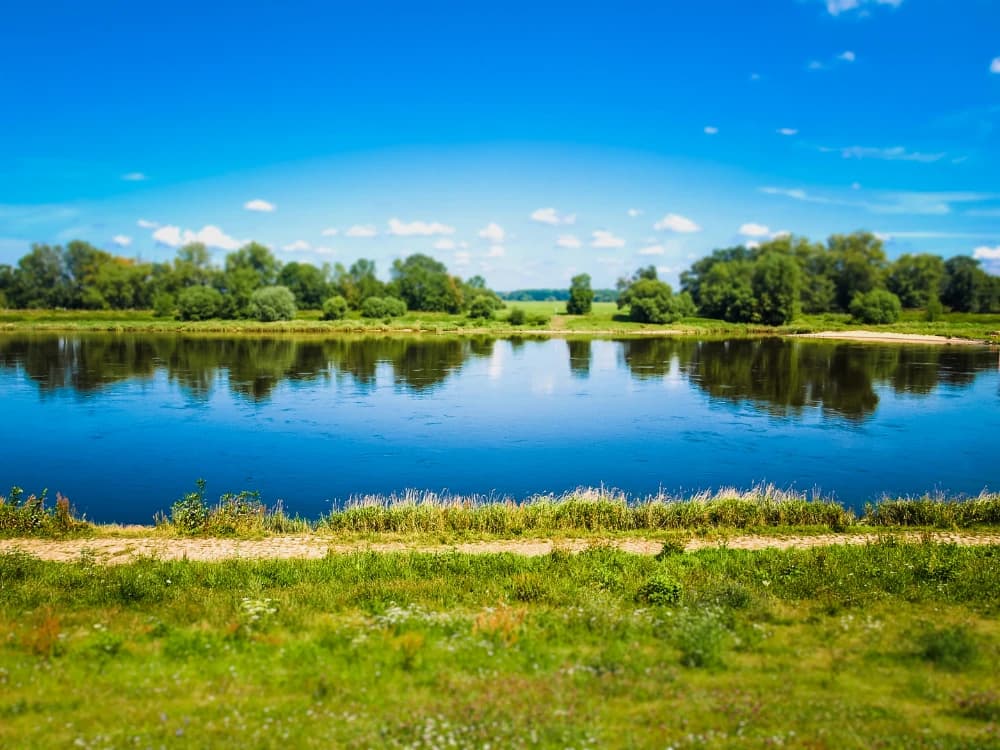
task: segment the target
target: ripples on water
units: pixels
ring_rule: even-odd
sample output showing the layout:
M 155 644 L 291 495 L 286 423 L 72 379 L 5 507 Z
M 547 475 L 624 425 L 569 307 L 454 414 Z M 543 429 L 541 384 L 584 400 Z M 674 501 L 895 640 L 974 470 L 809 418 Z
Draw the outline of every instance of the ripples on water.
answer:
M 770 482 L 805 490 L 818 488 L 856 506 L 879 494 L 929 491 L 973 492 L 1000 485 L 993 443 L 1000 430 L 997 353 L 986 348 L 890 346 L 777 339 L 702 341 L 692 339 L 554 340 L 467 338 L 204 338 L 110 335 L 54 336 L 0 336 L 0 404 L 2 408 L 0 482 L 61 491 L 96 520 L 147 521 L 203 475 L 214 491 L 253 488 L 303 514 L 316 516 L 334 501 L 357 493 L 390 492 L 410 487 L 466 493 L 527 494 L 603 484 L 637 494 Z

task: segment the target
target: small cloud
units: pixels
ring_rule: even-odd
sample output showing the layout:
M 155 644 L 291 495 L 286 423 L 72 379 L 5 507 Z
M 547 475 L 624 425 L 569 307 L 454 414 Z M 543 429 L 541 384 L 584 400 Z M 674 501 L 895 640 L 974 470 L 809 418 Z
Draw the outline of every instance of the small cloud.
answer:
M 326 246 L 318 246 L 314 248 L 313 252 L 319 255 L 323 255 L 328 256 L 337 254 L 334 248 Z
M 560 215 L 555 208 L 540 208 L 531 213 L 530 217 L 533 221 L 553 225 L 558 225 L 562 224 L 569 225 L 574 224 L 576 220 L 576 214 L 570 214 Z
M 455 241 L 451 239 L 447 238 L 443 238 L 436 241 L 433 245 L 434 249 L 441 250 L 450 250 L 455 249 L 456 245 Z
M 623 247 L 626 243 L 624 239 L 616 236 L 611 232 L 604 230 L 595 230 L 592 234 L 591 246 L 597 248 L 618 248 Z
M 868 13 L 864 6 L 874 5 L 879 6 L 890 6 L 896 9 L 902 4 L 903 0 L 823 0 L 829 15 L 838 16 L 844 13 L 861 9 L 859 15 Z
M 127 247 L 132 244 L 133 239 L 129 236 L 121 234 L 112 237 L 112 242 L 116 245 L 120 247 Z
M 659 274 L 666 275 L 674 273 L 675 269 L 672 267 L 663 265 L 665 266 L 657 266 L 656 269 Z
M 771 234 L 770 230 L 767 226 L 755 223 L 745 223 L 739 227 L 739 234 L 749 237 L 765 237 Z
M 811 71 L 817 71 L 825 69 L 825 65 L 820 61 L 812 60 L 807 65 L 807 69 Z
M 575 235 L 560 235 L 556 241 L 556 245 L 559 247 L 569 249 L 577 249 L 581 247 L 582 243 Z
M 977 259 L 991 261 L 1000 260 L 1000 245 L 994 247 L 982 246 L 976 248 L 973 252 L 973 257 Z
M 311 245 L 307 242 L 303 240 L 298 240 L 289 244 L 282 246 L 282 250 L 286 252 L 301 252 L 311 250 Z
M 705 134 L 710 135 L 714 135 L 718 134 L 719 130 L 716 126 L 707 126 L 703 129 Z
M 246 202 L 243 207 L 246 211 L 269 213 L 276 211 L 276 206 L 268 201 L 261 199 L 254 199 Z
M 471 258 L 471 254 L 467 251 L 457 251 L 454 255 L 455 264 L 459 266 L 465 266 L 469 265 Z
M 160 225 L 159 223 L 141 218 L 137 222 L 137 226 L 144 229 L 157 229 Z
M 486 239 L 494 243 L 501 243 L 505 237 L 505 230 L 495 222 L 491 222 L 477 233 L 480 238 Z
M 322 230 L 321 235 L 324 236 L 336 236 L 339 232 L 338 228 L 331 227 Z
M 393 218 L 388 221 L 390 235 L 399 236 L 430 236 L 446 234 L 452 234 L 456 231 L 454 227 L 437 222 L 432 222 L 414 221 L 409 223 L 400 221 L 398 218 Z
M 797 129 L 784 127 L 786 128 L 781 128 L 776 131 L 779 134 L 783 136 L 793 136 L 797 135 L 799 131 Z
M 890 161 L 908 161 L 926 163 L 937 162 L 945 157 L 946 153 L 929 153 L 909 151 L 901 146 L 882 148 L 854 146 L 837 149 L 833 149 L 821 146 L 820 151 L 824 152 L 839 151 L 844 159 L 876 159 Z
M 345 236 L 355 238 L 368 238 L 376 236 L 377 230 L 374 225 L 353 225 L 345 232 Z
M 759 73 L 753 72 L 755 73 L 751 73 L 749 77 L 750 81 L 756 82 L 761 80 L 761 76 Z
M 505 255 L 505 248 L 501 245 L 492 245 L 487 253 L 487 257 L 493 258 L 504 257 Z
M 148 176 L 141 172 L 131 172 L 122 175 L 121 178 L 124 181 L 145 181 L 149 179 Z
M 653 245 L 640 249 L 638 252 L 639 255 L 649 256 L 656 255 L 661 255 L 665 254 L 665 249 L 660 245 Z
M 642 210 L 634 208 L 629 208 L 627 212 L 628 216 L 632 218 L 635 218 L 643 214 Z
M 178 247 L 182 245 L 198 242 L 212 248 L 227 250 L 236 250 L 242 243 L 226 234 L 218 227 L 213 225 L 207 225 L 197 232 L 190 230 L 181 230 L 178 226 L 167 225 L 159 228 L 152 235 L 153 239 L 158 243 L 172 247 Z
M 856 53 L 850 50 L 846 50 L 836 57 L 837 59 L 845 62 L 852 63 L 856 61 Z
M 673 213 L 668 213 L 661 219 L 654 224 L 654 229 L 661 231 L 671 231 L 679 233 L 692 233 L 700 231 L 701 227 L 689 218 Z
M 990 72 L 994 74 L 1000 74 L 1000 57 L 997 57 L 992 60 L 990 67 Z

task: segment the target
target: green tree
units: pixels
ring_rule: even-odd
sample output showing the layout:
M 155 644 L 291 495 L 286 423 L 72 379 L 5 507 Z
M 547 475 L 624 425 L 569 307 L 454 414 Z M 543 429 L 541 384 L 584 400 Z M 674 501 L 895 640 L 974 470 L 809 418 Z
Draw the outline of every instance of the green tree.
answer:
M 34 244 L 29 252 L 19 260 L 10 289 L 11 302 L 18 308 L 49 308 L 68 307 L 72 300 L 72 292 L 69 275 L 65 267 L 61 247 L 42 244 Z
M 752 260 L 752 252 L 743 245 L 714 250 L 711 255 L 702 258 L 694 262 L 691 267 L 680 274 L 681 290 L 689 294 L 699 310 L 703 310 L 702 288 L 705 281 L 712 269 L 718 264 L 747 263 Z M 718 304 L 713 302 L 710 306 L 714 309 Z M 713 317 L 721 318 L 721 315 L 707 315 Z M 716 282 L 720 281 L 717 277 Z
M 630 309 L 629 314 L 630 319 L 637 322 L 661 324 L 675 321 L 694 314 L 695 308 L 689 294 L 685 292 L 675 296 L 669 285 L 657 279 L 641 278 L 629 286 L 621 295 Z
M 205 286 L 191 286 L 182 290 L 177 299 L 177 315 L 179 319 L 194 321 L 211 319 L 218 315 L 223 303 L 222 295 L 216 288 Z
M 925 308 L 931 299 L 938 297 L 945 274 L 944 261 L 938 256 L 930 254 L 904 254 L 890 265 L 886 281 L 887 289 L 896 294 L 904 308 Z
M 750 322 L 754 316 L 755 303 L 753 289 L 753 264 L 747 260 L 731 260 L 733 261 L 713 263 L 699 283 L 699 291 L 701 302 L 698 309 L 699 314 L 705 317 L 725 320 L 729 322 Z
M 573 315 L 584 315 L 590 313 L 594 295 L 591 285 L 591 277 L 585 273 L 574 276 L 571 280 L 566 308 L 568 314 Z
M 290 289 L 294 295 L 298 306 L 305 309 L 319 309 L 329 292 L 329 284 L 326 274 L 320 269 L 310 263 L 301 263 L 293 261 L 282 266 L 278 276 L 277 283 Z
M 349 307 L 345 298 L 339 294 L 328 298 L 324 302 L 322 307 L 324 320 L 339 320 L 344 318 L 347 314 Z
M 754 263 L 752 278 L 752 290 L 754 297 L 754 318 L 760 322 L 769 325 L 783 325 L 797 317 L 801 309 L 801 270 L 798 262 L 793 256 L 776 252 L 770 252 L 763 255 Z
M 492 300 L 488 297 L 484 295 L 477 295 L 469 305 L 469 309 L 467 314 L 469 318 L 488 320 L 493 318 L 495 313 L 495 306 Z
M 874 289 L 868 292 L 858 293 L 852 301 L 849 307 L 850 315 L 860 322 L 868 324 L 886 324 L 895 322 L 899 318 L 902 306 L 898 297 L 894 294 L 884 289 Z
M 887 263 L 882 241 L 870 232 L 856 232 L 848 235 L 832 235 L 827 243 L 832 262 L 832 269 L 836 291 L 836 302 L 840 309 L 847 310 L 856 295 L 874 290 L 883 286 Z
M 461 281 L 449 275 L 445 265 L 425 254 L 413 254 L 402 260 L 397 260 L 393 263 L 391 288 L 394 294 L 404 301 L 409 309 L 413 310 L 457 313 L 463 309 L 465 302 Z
M 251 242 L 238 250 L 227 255 L 225 261 L 225 271 L 227 275 L 245 269 L 251 270 L 257 276 L 258 282 L 256 286 L 270 286 L 275 285 L 280 268 L 280 264 L 268 247 L 255 242 Z
M 981 268 L 978 260 L 968 256 L 955 256 L 945 261 L 945 275 L 940 300 L 951 309 L 962 312 L 989 312 L 993 306 L 994 283 L 990 276 Z
M 362 305 L 361 313 L 364 318 L 382 318 L 399 317 L 405 314 L 407 310 L 405 302 L 399 298 L 389 297 L 368 297 Z
M 296 312 L 295 298 L 292 292 L 287 287 L 275 285 L 263 287 L 254 291 L 250 298 L 248 311 L 251 318 L 262 321 L 268 322 L 294 319 Z

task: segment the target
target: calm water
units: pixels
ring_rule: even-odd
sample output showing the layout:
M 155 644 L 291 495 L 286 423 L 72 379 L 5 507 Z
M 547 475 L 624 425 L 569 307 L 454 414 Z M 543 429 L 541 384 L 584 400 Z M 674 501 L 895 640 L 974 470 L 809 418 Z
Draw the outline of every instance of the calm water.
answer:
M 612 341 L 453 339 L 262 340 L 90 335 L 86 336 L 0 336 L 0 484 L 64 492 L 87 517 L 102 521 L 147 522 L 203 476 L 212 492 L 259 488 L 268 502 L 280 497 L 292 511 L 314 516 L 356 493 L 386 493 L 412 488 L 520 496 L 602 484 L 639 494 L 771 482 L 804 490 L 818 488 L 856 506 L 884 492 L 913 493 L 936 489 L 967 494 L 1000 486 L 1000 383 L 997 352 L 988 349 L 879 346 L 780 340 L 701 341 L 652 339 Z

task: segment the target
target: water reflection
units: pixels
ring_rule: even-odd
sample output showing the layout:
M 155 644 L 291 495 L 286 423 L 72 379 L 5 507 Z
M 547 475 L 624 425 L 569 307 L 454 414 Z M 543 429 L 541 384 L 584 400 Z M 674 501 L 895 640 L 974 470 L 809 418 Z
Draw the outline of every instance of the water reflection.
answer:
M 84 396 L 124 380 L 151 379 L 160 369 L 193 400 L 206 400 L 214 388 L 227 387 L 239 397 L 255 402 L 267 400 L 281 382 L 317 382 L 346 379 L 363 392 L 374 390 L 381 367 L 389 368 L 395 388 L 417 394 L 438 388 L 473 359 L 492 357 L 497 341 L 490 338 L 349 338 L 327 339 L 267 338 L 201 338 L 113 335 L 46 336 L 0 336 L 0 367 L 21 372 L 37 384 L 41 395 L 68 389 Z M 939 385 L 969 386 L 979 372 L 997 368 L 995 352 L 977 347 L 878 346 L 771 339 L 704 341 L 689 339 L 644 338 L 614 342 L 620 365 L 635 379 L 663 378 L 673 371 L 714 399 L 746 403 L 775 416 L 794 416 L 811 407 L 851 420 L 861 420 L 874 413 L 878 403 L 877 387 L 887 386 L 897 393 L 928 395 Z M 585 380 L 592 377 L 593 341 L 586 339 L 569 339 L 564 342 L 530 342 L 536 346 L 565 346 L 570 375 Z M 504 342 L 514 356 L 528 344 L 522 338 Z

